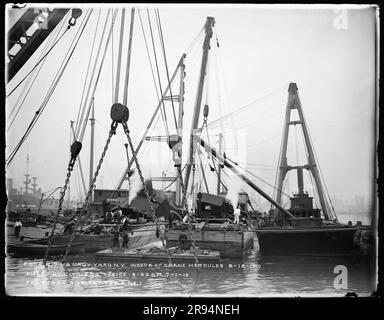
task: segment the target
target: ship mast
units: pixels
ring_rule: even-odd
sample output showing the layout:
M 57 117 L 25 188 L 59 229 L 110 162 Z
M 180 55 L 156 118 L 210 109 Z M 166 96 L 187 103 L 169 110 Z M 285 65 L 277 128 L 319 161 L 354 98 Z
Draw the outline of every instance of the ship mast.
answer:
M 297 170 L 299 194 L 303 192 L 303 169 L 308 169 L 314 178 L 316 187 L 325 220 L 330 220 L 330 214 L 326 202 L 323 188 L 320 177 L 318 166 L 317 166 L 313 149 L 309 136 L 309 133 L 304 118 L 301 104 L 296 83 L 290 83 L 288 91 L 288 100 L 285 118 L 281 153 L 279 161 L 277 191 L 276 202 L 281 205 L 282 191 L 283 183 L 287 173 L 293 169 Z M 308 156 L 308 160 L 307 164 L 300 166 L 289 166 L 287 162 L 287 149 L 289 130 L 290 125 L 301 125 L 304 137 L 305 144 Z M 291 110 L 297 109 L 299 120 L 291 121 Z
M 184 60 L 181 60 L 180 65 L 180 74 L 179 97 L 179 103 L 178 126 L 178 136 L 180 137 L 180 141 L 184 141 L 182 139 L 183 124 L 184 106 L 184 91 L 185 91 L 184 87 L 185 67 Z M 175 202 L 177 206 L 181 206 L 182 192 L 181 181 L 182 177 L 180 172 L 180 177 L 179 174 L 179 167 L 177 167 L 176 170 L 176 174 L 177 178 L 176 185 Z M 180 148 L 179 153 L 180 159 L 182 159 L 182 148 Z
M 146 141 L 151 141 L 153 137 L 148 136 L 149 131 L 153 124 L 161 108 L 163 100 L 164 100 L 168 92 L 179 71 L 184 71 L 184 61 L 186 57 L 185 52 L 181 57 L 175 70 L 171 77 L 171 78 L 167 86 L 163 92 L 159 100 L 156 108 L 146 128 L 144 133 L 137 146 L 135 150 L 136 155 L 140 150 L 145 140 Z M 118 184 L 117 189 L 121 188 L 125 180 L 127 180 L 132 164 L 133 166 L 134 159 L 131 157 L 127 167 L 124 172 Z M 158 136 L 153 139 L 159 141 Z M 184 79 L 184 73 L 181 73 Z M 182 98 L 180 95 L 180 99 Z M 170 178 L 173 179 L 175 178 Z
M 93 161 L 94 153 L 94 127 L 95 123 L 94 106 L 94 98 L 92 98 L 92 116 L 90 119 L 91 131 L 91 135 L 90 140 L 91 138 L 90 145 L 90 162 L 89 181 L 89 188 L 92 188 L 93 174 L 93 167 L 94 159 Z M 94 200 L 93 199 L 93 195 L 91 193 L 90 197 L 90 201 Z
M 217 195 L 219 196 L 221 192 L 221 173 L 222 169 L 221 167 L 221 163 L 219 163 L 217 173 L 217 178 L 218 176 L 217 183 Z M 219 133 L 218 137 L 219 141 L 219 151 L 220 155 L 222 153 L 222 149 L 223 135 L 222 133 Z
M 186 167 L 185 180 L 185 190 L 187 190 L 191 171 L 194 160 L 194 154 L 195 154 L 193 146 L 194 146 L 193 137 L 195 131 L 198 127 L 198 124 L 200 113 L 202 97 L 206 72 L 208 59 L 208 55 L 210 48 L 210 40 L 212 37 L 213 33 L 212 29 L 215 23 L 215 19 L 212 17 L 207 17 L 205 25 L 205 37 L 203 45 L 203 52 L 197 93 L 195 103 L 190 138 L 191 136 L 189 155 L 188 161 Z
M 28 194 L 29 186 L 29 185 L 31 181 L 29 178 L 30 174 L 28 173 L 29 161 L 29 154 L 27 154 L 27 159 L 26 157 L 27 165 L 26 174 L 24 175 L 26 178 L 24 182 L 25 186 L 25 193 Z

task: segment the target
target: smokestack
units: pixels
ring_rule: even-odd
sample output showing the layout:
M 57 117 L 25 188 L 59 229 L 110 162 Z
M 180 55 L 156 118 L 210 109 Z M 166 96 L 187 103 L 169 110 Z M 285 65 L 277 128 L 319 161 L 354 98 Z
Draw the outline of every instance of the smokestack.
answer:
M 302 194 L 304 193 L 303 190 L 303 170 L 302 168 L 298 168 L 297 171 L 298 187 L 298 194 Z

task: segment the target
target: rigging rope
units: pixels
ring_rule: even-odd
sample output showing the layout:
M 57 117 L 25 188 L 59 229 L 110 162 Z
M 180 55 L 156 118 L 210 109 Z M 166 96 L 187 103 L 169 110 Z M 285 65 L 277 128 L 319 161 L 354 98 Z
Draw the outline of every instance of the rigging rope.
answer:
M 18 115 L 20 110 L 24 103 L 37 78 L 44 64 L 47 60 L 48 59 L 44 59 L 44 61 L 40 64 L 39 68 L 31 73 L 31 77 L 28 78 L 28 80 L 24 86 L 10 114 L 9 113 L 9 118 L 13 116 L 12 115 L 16 109 L 17 105 L 20 105 L 17 109 L 16 113 L 11 121 L 10 125 L 8 127 L 7 132 L 9 131 Z M 46 53 L 48 48 L 51 46 L 52 42 L 55 42 L 63 28 L 65 23 L 65 19 L 64 18 L 59 29 L 58 27 L 52 34 L 52 37 L 49 38 L 46 45 L 43 50 L 40 56 L 39 55 L 39 60 Z M 28 91 L 27 89 L 28 85 L 29 86 Z M 22 102 L 19 104 L 20 100 Z M 27 91 L 25 94 L 26 89 Z
M 285 124 L 283 128 L 282 138 L 280 142 L 279 154 L 277 163 L 276 168 L 275 178 L 274 181 L 274 185 L 277 186 L 279 173 L 280 167 L 280 160 L 282 155 L 283 143 L 283 138 L 285 134 L 285 129 L 286 131 Z M 275 198 L 276 200 L 277 195 L 276 191 L 278 190 L 273 190 L 273 198 Z M 289 98 L 288 96 L 288 100 L 287 105 L 289 102 Z M 271 210 L 273 206 L 271 203 Z M 282 185 L 282 189 L 284 189 L 283 187 Z
M 160 75 L 155 46 L 153 34 L 149 11 L 147 8 L 147 14 L 151 37 L 153 50 L 155 61 L 157 76 L 159 85 L 160 93 L 162 95 L 163 90 L 162 89 Z M 162 102 L 166 127 L 167 136 L 169 137 L 170 136 L 168 127 L 168 123 L 165 106 L 163 96 L 161 96 L 161 102 Z
M 114 120 L 111 125 L 111 129 L 110 129 L 108 138 L 104 147 L 102 154 L 95 172 L 94 177 L 91 184 L 88 192 L 84 202 L 84 208 L 88 208 L 87 207 L 89 203 L 89 200 L 93 191 L 94 186 L 98 175 L 105 156 L 106 152 L 107 151 L 112 137 L 116 132 L 116 128 L 118 123 Z M 75 237 L 75 232 L 76 224 L 75 222 L 70 238 L 69 242 L 68 242 L 66 250 L 62 260 L 62 262 L 66 262 L 66 258 L 70 251 L 72 243 Z
M 328 199 L 324 199 L 329 201 L 326 201 L 326 206 L 331 210 L 329 210 L 329 214 L 331 218 L 337 221 L 338 221 L 338 219 L 330 196 L 328 190 L 325 180 L 323 176 L 322 171 L 320 167 L 316 152 L 314 148 L 315 147 L 312 147 L 315 158 L 316 163 L 319 170 L 321 179 L 320 183 L 324 186 L 326 193 Z M 307 126 L 307 130 L 310 142 L 312 146 L 314 145 L 312 139 L 310 132 L 308 127 Z M 304 116 L 304 113 L 302 112 L 303 121 L 306 123 L 307 123 Z M 332 207 L 330 208 L 329 208 L 329 204 Z M 302 138 L 304 139 L 303 135 Z
M 82 141 L 87 125 L 87 119 L 88 119 L 93 97 L 94 97 L 94 93 L 90 96 L 91 87 L 94 78 L 97 65 L 101 50 L 107 26 L 109 14 L 110 14 L 110 8 L 108 10 L 98 48 L 95 59 L 94 64 L 90 78 L 86 95 L 83 104 L 80 119 L 77 124 L 76 133 L 76 137 L 78 141 Z M 112 29 L 112 25 L 109 32 L 108 38 L 105 45 L 104 52 L 99 69 L 99 73 L 103 65 Z M 98 80 L 98 76 L 94 85 L 94 89 L 96 87 Z M 88 111 L 84 119 L 84 112 Z M 88 103 L 88 109 L 86 108 Z M 82 123 L 82 128 L 81 126 Z
M 112 96 L 111 102 L 113 103 L 114 99 L 114 22 L 112 18 L 112 22 L 111 26 L 112 30 L 112 35 L 111 52 L 111 66 L 112 84 L 112 88 L 111 92 Z M 116 9 L 116 13 L 117 11 L 119 9 Z
M 92 43 L 89 59 L 83 88 L 77 116 L 76 122 L 77 126 L 80 125 L 79 116 L 80 118 L 80 112 L 82 109 L 83 100 L 85 91 L 91 62 L 94 48 L 96 36 L 97 34 L 100 17 L 101 13 L 101 9 L 100 8 L 99 13 L 97 20 L 94 36 Z M 78 129 L 76 126 L 76 131 L 77 133 Z
M 95 94 L 100 77 L 101 73 L 104 63 L 107 51 L 108 46 L 111 38 L 112 28 L 111 28 L 108 35 L 105 45 L 104 51 L 99 68 L 99 69 L 94 85 L 92 93 L 90 96 L 91 97 L 89 102 L 85 119 L 88 119 L 91 110 L 93 98 Z M 82 142 L 87 126 L 87 121 L 84 121 L 82 130 L 79 138 L 77 139 Z M 116 10 L 115 14 L 114 19 L 116 18 L 117 12 Z
M 280 135 L 275 135 L 271 137 L 270 137 L 259 142 L 254 144 L 252 144 L 242 147 L 237 146 L 233 148 L 226 148 L 226 150 L 231 150 L 248 149 L 257 146 L 258 146 L 267 142 L 269 142 L 274 139 L 278 137 Z M 271 167 L 276 168 L 276 166 L 268 166 Z
M 73 25 L 69 24 L 64 32 L 60 37 L 53 45 L 48 51 L 34 66 L 27 74 L 12 90 L 7 96 L 8 97 L 23 83 L 36 68 L 46 57 L 52 50 L 60 41 L 66 33 L 71 27 Z
M 205 24 L 203 24 L 200 30 L 196 36 L 191 42 L 187 48 L 187 49 L 183 51 L 187 54 L 190 52 L 197 42 L 197 41 L 201 36 L 202 35 L 204 30 L 205 30 Z
M 76 159 L 81 150 L 82 146 L 80 142 L 76 141 L 71 145 L 70 151 L 71 149 L 71 158 L 68 165 L 67 173 L 65 182 L 63 187 L 61 193 L 58 206 L 58 209 L 56 213 L 54 222 L 52 230 L 50 235 L 48 239 L 48 244 L 44 257 L 43 262 L 45 266 L 47 260 L 52 243 L 52 238 L 54 234 L 58 220 L 59 214 L 60 214 L 62 210 L 62 206 L 64 199 L 66 191 L 68 187 L 72 171 L 76 161 Z
M 23 136 L 17 145 L 11 153 L 7 160 L 7 166 L 9 166 L 19 149 L 26 139 L 44 110 L 50 99 L 57 86 L 57 85 L 63 74 L 71 58 L 85 28 L 88 22 L 93 9 L 88 10 L 88 16 L 82 21 L 83 27 L 75 44 L 66 62 L 64 58 L 62 65 L 59 69 L 62 67 L 61 71 L 55 76 L 54 82 L 49 89 L 42 103 L 42 104 L 36 112 L 32 120 Z
M 127 105 L 128 95 L 128 87 L 130 71 L 131 50 L 132 46 L 133 34 L 134 20 L 135 10 L 133 7 L 131 10 L 131 20 L 130 25 L 129 40 L 127 56 L 126 67 L 126 73 L 124 87 L 123 101 L 123 105 Z
M 162 187 L 162 191 L 164 191 L 168 189 L 170 187 L 177 181 L 178 177 L 175 177 L 174 181 L 173 179 L 172 182 L 163 188 Z M 186 166 L 186 163 L 181 171 L 181 173 L 183 172 Z
M 116 74 L 115 91 L 114 102 L 117 103 L 119 98 L 120 80 L 121 60 L 124 31 L 125 17 L 125 10 L 123 7 L 121 14 L 121 19 L 120 36 L 117 65 L 116 70 Z
M 148 46 L 147 40 L 145 34 L 143 23 L 141 17 L 140 10 L 138 10 L 138 13 L 140 21 L 142 31 L 145 43 L 146 49 L 147 54 L 150 66 L 152 77 L 155 88 L 156 93 L 158 100 L 158 101 L 162 100 L 162 92 L 158 93 L 158 89 L 157 84 L 154 73 L 152 62 L 149 51 Z M 165 126 L 165 131 L 168 132 L 167 123 L 164 116 L 163 111 L 164 110 L 160 108 L 160 112 L 163 120 L 164 128 Z
M 126 134 L 135 164 L 144 188 L 145 193 L 149 204 L 152 217 L 155 222 L 156 226 L 158 226 L 158 223 L 154 208 L 153 207 L 152 200 L 146 185 L 135 151 L 129 132 L 128 126 L 126 121 L 128 120 L 129 114 L 128 108 L 120 104 L 117 103 L 112 106 L 111 112 L 111 116 L 112 120 L 111 127 L 108 138 L 105 145 L 91 184 L 86 198 L 84 202 L 87 209 L 89 201 L 91 195 L 102 164 L 107 150 L 109 146 L 112 136 L 116 134 L 116 129 L 119 123 L 121 123 L 124 129 L 124 133 Z M 75 231 L 76 223 L 67 246 L 66 251 L 63 257 L 62 262 L 66 261 L 66 256 L 69 254 L 72 243 L 75 237 Z
M 222 117 L 217 119 L 207 125 L 211 126 L 216 123 L 225 119 L 232 116 L 232 115 L 237 113 L 240 111 L 250 107 L 256 104 L 260 103 L 260 102 L 268 97 L 276 95 L 278 93 L 288 85 L 286 84 L 284 84 L 284 85 L 263 96 L 237 109 L 236 109 L 232 112 Z
M 162 50 L 164 61 L 166 72 L 170 94 L 174 120 L 176 131 L 178 128 L 178 126 L 176 118 L 176 114 L 173 100 L 173 96 L 172 91 L 170 79 L 168 65 L 166 55 L 165 46 L 164 42 L 163 35 L 160 18 L 159 11 L 157 8 L 155 11 L 156 15 L 156 19 L 158 28 L 159 34 Z
M 228 188 L 223 182 L 221 178 L 219 181 L 223 187 L 227 190 L 228 190 Z M 207 156 L 202 152 L 203 157 L 207 160 L 207 164 L 209 161 L 209 160 Z M 220 165 L 219 161 L 213 157 L 210 157 L 214 160 L 212 161 L 216 161 L 218 166 Z M 215 169 L 212 171 L 216 173 L 217 178 L 219 178 L 217 170 L 212 167 L 210 168 Z M 222 172 L 224 172 L 228 177 L 228 175 L 223 169 Z
M 296 124 L 295 127 L 295 136 L 296 152 L 296 165 L 299 166 L 299 160 L 298 145 L 297 129 Z

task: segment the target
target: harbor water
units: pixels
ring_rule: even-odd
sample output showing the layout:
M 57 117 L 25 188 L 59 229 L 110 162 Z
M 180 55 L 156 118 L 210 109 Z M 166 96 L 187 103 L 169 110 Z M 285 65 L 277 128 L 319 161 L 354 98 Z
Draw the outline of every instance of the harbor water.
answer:
M 361 256 L 261 256 L 258 250 L 257 236 L 255 234 L 254 250 L 244 259 L 223 259 L 218 263 L 190 262 L 180 263 L 152 261 L 146 259 L 141 261 L 114 261 L 96 260 L 95 255 L 90 253 L 79 255 L 68 255 L 66 263 L 62 264 L 59 257 L 53 258 L 44 266 L 42 259 L 7 257 L 5 263 L 6 270 L 5 281 L 7 295 L 24 296 L 166 296 L 200 296 L 273 297 L 287 296 L 316 297 L 342 297 L 348 292 L 354 292 L 360 296 L 370 296 L 376 289 L 376 257 Z M 35 238 L 42 237 L 52 229 L 23 228 L 22 236 Z M 340 215 L 343 223 L 349 220 L 355 221 L 351 215 Z M 13 229 L 7 226 L 8 241 L 12 240 Z M 339 277 L 341 268 L 346 270 L 342 285 Z M 57 229 L 63 229 L 60 224 Z
M 360 296 L 369 296 L 376 289 L 374 267 L 369 258 L 340 257 L 278 256 L 262 257 L 256 249 L 252 254 L 241 260 L 226 259 L 216 263 L 204 263 L 200 262 L 180 263 L 149 261 L 129 262 L 97 261 L 92 253 L 76 256 L 69 256 L 66 263 L 62 264 L 59 260 L 49 260 L 45 266 L 40 259 L 33 259 L 6 257 L 6 291 L 8 295 L 25 296 L 47 295 L 68 296 L 90 295 L 95 296 L 242 296 L 252 297 L 279 296 L 343 296 L 351 290 Z M 337 279 L 339 266 L 345 266 L 347 271 L 346 286 L 341 288 Z M 257 250 L 257 239 L 254 246 Z

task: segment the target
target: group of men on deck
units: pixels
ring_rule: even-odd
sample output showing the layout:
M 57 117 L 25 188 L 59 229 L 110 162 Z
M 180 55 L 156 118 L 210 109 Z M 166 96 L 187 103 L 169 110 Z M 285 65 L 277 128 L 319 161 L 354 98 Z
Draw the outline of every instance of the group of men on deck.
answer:
M 104 219 L 106 224 L 119 223 L 121 223 L 121 219 L 126 220 L 126 218 L 122 213 L 122 211 L 120 207 L 117 207 L 114 211 L 113 213 L 112 210 L 108 210 L 105 215 L 105 217 Z M 125 222 L 124 220 L 123 223 Z
M 120 247 L 120 237 L 122 237 L 122 247 L 127 248 L 129 241 L 129 234 L 130 232 L 133 236 L 133 232 L 128 219 L 122 212 L 121 207 L 116 207 L 112 210 L 108 209 L 104 217 L 104 224 L 116 224 L 114 232 L 113 243 L 113 247 Z M 164 217 L 160 217 L 159 222 L 156 227 L 156 236 L 161 240 L 163 247 L 165 247 L 166 239 L 166 231 L 165 221 Z M 192 208 L 188 213 L 183 219 L 183 223 L 190 222 L 196 222 L 195 217 L 195 213 Z M 233 223 L 238 224 L 240 223 L 241 208 L 238 206 L 234 210 L 234 219 Z M 75 225 L 76 219 L 73 217 L 69 223 L 65 226 L 65 232 L 72 233 Z

